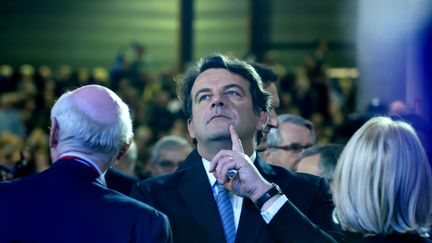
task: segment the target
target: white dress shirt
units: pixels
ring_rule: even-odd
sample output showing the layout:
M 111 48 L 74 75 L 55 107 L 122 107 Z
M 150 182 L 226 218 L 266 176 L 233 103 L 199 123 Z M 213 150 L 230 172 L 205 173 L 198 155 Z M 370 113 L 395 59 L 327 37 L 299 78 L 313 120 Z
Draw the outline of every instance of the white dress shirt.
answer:
M 260 212 L 263 218 L 266 223 L 269 223 L 271 220 L 285 203 L 289 199 L 283 194 L 279 199 L 274 202 L 266 211 Z M 236 231 L 237 231 L 240 218 L 243 201 L 243 198 L 236 195 L 229 191 L 229 195 L 233 206 L 234 219 Z M 216 180 L 213 174 L 209 172 L 210 163 L 211 162 L 203 158 L 202 159 L 203 165 L 207 174 L 209 181 L 209 185 L 211 186 L 215 199 L 218 193 L 218 188 L 219 187 L 215 186 Z M 255 151 L 250 157 L 252 164 L 255 159 L 257 155 Z
M 96 163 L 86 156 L 81 153 L 73 152 L 68 152 L 61 154 L 60 159 L 63 157 L 68 156 L 76 157 L 79 158 L 74 160 L 76 161 L 86 165 L 87 166 L 92 167 L 89 165 L 90 163 L 94 168 L 99 174 L 100 175 L 99 177 L 105 186 L 106 186 L 105 173 L 107 172 L 102 172 L 101 168 L 99 167 L 97 163 Z

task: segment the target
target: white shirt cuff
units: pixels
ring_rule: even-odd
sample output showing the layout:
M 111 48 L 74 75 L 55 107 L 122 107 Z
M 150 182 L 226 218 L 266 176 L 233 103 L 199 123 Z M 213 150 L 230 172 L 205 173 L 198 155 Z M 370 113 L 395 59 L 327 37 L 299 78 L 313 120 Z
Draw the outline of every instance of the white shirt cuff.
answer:
M 286 196 L 285 195 L 281 195 L 266 211 L 261 212 L 261 214 L 265 222 L 268 224 L 273 218 L 280 209 L 288 200 Z

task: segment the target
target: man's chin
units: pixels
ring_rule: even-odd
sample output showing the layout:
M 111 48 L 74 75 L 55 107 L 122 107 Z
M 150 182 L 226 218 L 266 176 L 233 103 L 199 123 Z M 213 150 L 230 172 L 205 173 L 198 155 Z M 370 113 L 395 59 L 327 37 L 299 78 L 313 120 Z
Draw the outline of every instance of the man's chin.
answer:
M 220 134 L 214 134 L 210 136 L 210 140 L 213 141 L 231 141 L 231 137 L 229 133 L 227 134 L 228 133 L 223 134 L 219 133 Z
M 206 128 L 207 133 L 211 134 L 215 134 L 216 136 L 220 134 L 221 135 L 230 134 L 229 131 L 229 127 L 230 123 L 212 123 L 214 124 L 209 124 Z

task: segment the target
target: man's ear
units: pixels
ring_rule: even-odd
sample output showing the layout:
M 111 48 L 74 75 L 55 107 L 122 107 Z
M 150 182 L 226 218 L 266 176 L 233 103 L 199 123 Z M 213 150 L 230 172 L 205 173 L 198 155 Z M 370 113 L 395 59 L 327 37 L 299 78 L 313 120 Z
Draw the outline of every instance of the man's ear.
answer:
M 267 125 L 267 124 L 269 120 L 269 116 L 268 112 L 264 111 L 260 111 L 258 114 L 258 122 L 256 126 L 256 130 L 259 131 L 263 131 Z
M 56 118 L 51 117 L 51 124 L 49 140 L 49 147 L 51 148 L 55 148 L 58 146 L 59 134 L 59 125 L 56 119 Z
M 127 152 L 131 144 L 131 142 L 128 143 L 123 145 L 120 150 L 117 156 L 117 160 L 120 160 Z
M 187 125 L 189 134 L 192 139 L 193 139 L 197 138 L 195 137 L 195 133 L 193 127 L 193 123 L 192 118 L 189 118 L 187 121 Z

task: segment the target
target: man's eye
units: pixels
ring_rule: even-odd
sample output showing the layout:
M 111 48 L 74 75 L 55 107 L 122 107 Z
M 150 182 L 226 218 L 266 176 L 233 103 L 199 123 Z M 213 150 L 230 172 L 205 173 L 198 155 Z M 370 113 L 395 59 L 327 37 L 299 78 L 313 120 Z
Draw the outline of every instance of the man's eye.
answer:
M 202 101 L 207 100 L 210 98 L 210 95 L 206 94 L 202 95 L 201 95 L 198 100 L 198 101 Z
M 229 90 L 231 91 L 227 91 L 226 94 L 226 95 L 231 96 L 240 96 L 240 95 L 237 91 Z

